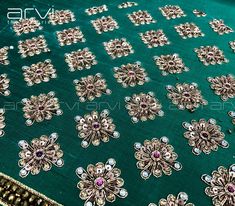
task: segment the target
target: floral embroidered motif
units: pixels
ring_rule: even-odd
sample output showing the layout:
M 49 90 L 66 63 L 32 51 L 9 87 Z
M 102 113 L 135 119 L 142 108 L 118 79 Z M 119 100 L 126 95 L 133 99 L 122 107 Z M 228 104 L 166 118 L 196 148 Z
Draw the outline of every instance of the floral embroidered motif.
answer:
M 65 29 L 62 31 L 57 32 L 57 36 L 60 46 L 70 45 L 76 43 L 80 42 L 84 42 L 86 41 L 83 34 L 78 26 L 74 28 Z
M 160 7 L 159 9 L 164 17 L 169 20 L 170 19 L 172 19 L 184 17 L 187 15 L 184 12 L 179 6 L 175 5 L 167 5 L 163 7 Z
M 133 12 L 133 13 L 128 15 L 128 16 L 132 23 L 136 26 L 147 24 L 154 23 L 156 22 L 152 17 L 147 11 L 143 11 L 139 10 L 140 11 Z
M 111 40 L 108 42 L 104 42 L 104 45 L 107 52 L 113 59 L 118 58 L 125 56 L 129 56 L 127 55 L 134 53 L 134 49 L 133 51 L 131 44 L 124 38 L 120 38 L 122 39 L 115 39 Z
M 109 116 L 109 111 L 107 110 L 103 110 L 100 114 L 96 111 L 92 111 L 91 114 L 87 114 L 83 117 L 77 115 L 75 119 L 77 123 L 78 123 L 76 127 L 78 131 L 78 134 L 81 139 L 83 139 L 81 145 L 83 148 L 87 148 L 91 143 L 95 146 L 99 146 L 101 141 L 105 142 L 109 142 L 110 137 L 115 138 L 119 138 L 120 135 L 119 132 L 115 131 L 116 126 L 114 125 L 113 121 Z
M 54 165 L 58 167 L 62 167 L 64 164 L 64 162 L 62 158 L 64 152 L 60 149 L 60 145 L 55 141 L 59 138 L 58 137 L 57 133 L 52 133 L 49 137 L 43 134 L 40 138 L 36 138 L 31 141 L 31 144 L 24 140 L 19 141 L 19 147 L 22 149 L 19 154 L 20 159 L 18 163 L 21 168 L 19 175 L 23 178 L 27 176 L 30 172 L 33 175 L 37 175 L 42 170 L 47 171 L 51 170 L 53 164 Z
M 205 66 L 213 65 L 217 64 L 228 63 L 229 61 L 230 60 L 226 59 L 224 55 L 222 50 L 221 50 L 216 46 L 202 46 L 199 48 L 195 49 L 195 53 L 196 52 L 199 59 Z
M 138 161 L 137 162 L 137 168 L 141 170 L 141 177 L 146 180 L 147 178 L 148 180 L 151 175 L 153 175 L 157 178 L 161 177 L 162 173 L 168 176 L 172 174 L 172 169 L 178 171 L 182 169 L 182 167 L 181 163 L 180 163 L 175 160 L 179 157 L 178 156 L 174 151 L 174 147 L 173 146 L 169 144 L 169 139 L 166 137 L 161 137 L 161 139 L 154 138 L 151 140 L 145 140 L 143 145 L 140 143 L 136 143 L 135 142 L 134 147 L 136 151 L 135 153 L 135 157 Z
M 223 76 L 225 75 L 218 77 L 211 78 L 213 77 L 209 77 L 208 80 L 211 84 L 211 87 L 214 91 L 215 89 L 215 94 L 220 95 L 222 100 L 225 101 L 229 99 L 230 98 L 234 98 L 235 96 L 235 78 L 231 75 Z
M 74 51 L 70 53 L 65 54 L 65 60 L 67 63 L 69 67 L 69 70 L 72 72 L 76 70 L 80 70 L 89 69 L 94 65 L 95 65 L 99 62 L 96 61 L 96 56 L 88 49 L 90 48 L 83 48 L 85 49 L 80 49 L 76 51 Z
M 233 117 L 232 122 L 235 126 L 235 111 L 229 111 L 228 114 L 232 119 Z
M 19 53 L 20 53 L 22 58 L 24 58 L 28 56 L 31 56 L 38 55 L 43 52 L 49 52 L 50 50 L 47 46 L 46 40 L 45 39 L 43 35 L 40 35 L 40 36 L 32 38 L 33 39 L 28 39 L 24 41 L 20 41 L 17 43 L 19 43 L 18 47 L 19 49 Z
M 76 20 L 74 14 L 74 13 L 69 10 L 58 10 L 52 13 L 49 13 L 49 23 L 51 23 L 52 25 L 56 25 L 60 24 L 59 25 L 75 21 Z
M 10 63 L 8 59 L 8 53 L 9 47 L 5 46 L 6 47 L 0 48 L 0 64 L 4 65 L 8 65 Z
M 128 113 L 132 118 L 133 123 L 137 123 L 139 120 L 144 121 L 148 120 L 148 119 L 152 120 L 155 119 L 155 116 L 162 116 L 165 114 L 164 113 L 161 109 L 162 107 L 158 100 L 158 98 L 157 100 L 152 92 L 148 92 L 150 93 L 144 94 L 145 93 L 135 94 L 131 97 L 126 97 L 125 100 L 126 104 L 126 108 L 128 111 Z
M 149 81 L 149 78 L 148 78 L 144 68 L 143 69 L 140 62 L 137 62 L 133 64 L 129 63 L 125 65 L 121 65 L 121 67 L 115 67 L 114 70 L 115 73 L 114 76 L 117 80 L 118 83 L 121 83 L 124 88 L 129 87 L 127 86 L 133 87 L 137 85 L 143 85 L 144 83 Z
M 27 19 L 22 19 L 18 21 L 17 21 L 13 24 L 13 28 L 17 35 L 20 35 L 24 33 L 25 34 L 27 34 L 31 32 L 35 32 L 36 30 L 40 30 L 44 27 L 40 26 L 40 22 L 34 18 L 33 17 L 28 19 L 26 18 Z
M 102 12 L 108 11 L 108 9 L 106 5 L 102 5 L 97 7 L 92 7 L 85 10 L 85 12 L 89 15 L 94 15 L 100 13 L 104 13 Z
M 5 133 L 3 129 L 5 128 L 5 116 L 4 118 L 5 110 L 1 108 L 0 108 L 0 137 L 4 136 Z
M 125 2 L 118 5 L 119 10 L 120 9 L 122 9 L 136 6 L 139 4 L 135 2 Z
M 164 33 L 163 30 L 151 30 L 149 31 L 148 31 L 144 33 L 140 33 L 141 38 L 144 43 L 150 48 L 161 46 L 167 45 L 171 43 L 168 40 L 168 39 Z
M 81 190 L 80 194 L 80 198 L 85 201 L 84 206 L 103 206 L 108 202 L 114 202 L 116 199 L 116 197 L 122 198 L 126 198 L 128 194 L 127 190 L 121 187 L 124 185 L 124 179 L 120 178 L 121 170 L 117 168 L 115 168 L 116 162 L 114 159 L 109 159 L 105 164 L 100 162 L 93 165 L 91 164 L 87 166 L 87 171 L 81 167 L 76 168 L 76 173 L 80 180 L 77 185 L 78 189 Z
M 93 20 L 90 22 L 94 25 L 93 26 L 99 35 L 100 34 L 104 32 L 112 31 L 119 28 L 118 23 L 110 16 L 104 17 L 106 16 L 102 16 L 102 17 L 95 20 Z
M 166 55 L 156 56 L 154 57 L 155 63 L 159 68 L 162 72 L 162 75 L 165 76 L 169 74 L 177 74 L 181 73 L 185 71 L 189 71 L 189 68 L 185 66 L 182 59 L 180 58 L 178 54 L 174 54 L 172 55 Z
M 223 20 L 222 19 L 218 20 L 216 19 L 212 19 L 214 20 L 209 22 L 209 23 L 212 29 L 220 35 L 227 34 L 235 31 L 232 30 L 234 29 L 232 29 L 226 25 L 225 25 Z
M 193 12 L 194 13 L 196 17 L 204 17 L 208 15 L 204 12 L 197 9 L 194 9 Z
M 60 116 L 58 115 L 62 115 L 62 111 L 60 108 L 59 100 L 55 97 L 55 93 L 54 92 L 50 92 L 47 94 L 41 94 L 38 96 L 34 96 L 32 95 L 30 99 L 22 99 L 23 108 L 24 116 L 27 120 L 26 121 L 26 125 L 31 126 L 35 121 L 37 122 L 41 122 L 45 120 L 49 120 L 55 115 Z
M 36 64 L 32 64 L 30 67 L 26 66 L 25 66 L 21 69 L 23 69 L 24 80 L 26 81 L 28 86 L 33 86 L 34 84 L 38 84 L 42 82 L 47 82 L 51 80 L 49 79 L 53 79 L 57 77 L 56 72 L 53 65 L 51 64 L 51 60 L 48 59 L 43 62 L 39 62 Z
M 174 194 L 169 194 L 167 197 L 167 199 L 161 199 L 159 202 L 159 206 L 193 206 L 195 205 L 191 203 L 187 203 L 188 201 L 188 196 L 185 192 L 181 192 L 176 196 L 172 195 Z M 152 203 L 151 203 L 147 206 L 157 206 L 156 204 Z
M 229 43 L 230 47 L 233 51 L 235 54 L 235 39 L 234 41 L 230 41 Z
M 11 95 L 10 94 L 10 92 L 8 88 L 9 88 L 10 79 L 7 78 L 7 74 L 1 74 L 0 77 L 0 95 L 7 96 Z
M 219 167 L 218 170 L 213 171 L 211 176 L 206 174 L 202 175 L 202 181 L 204 181 L 208 186 L 205 190 L 206 195 L 212 198 L 212 202 L 214 206 L 230 206 L 235 205 L 235 163 L 228 168 L 228 169 L 222 166 Z
M 95 74 L 97 75 L 90 75 L 86 77 L 83 77 L 79 80 L 74 80 L 75 87 L 76 91 L 76 93 L 79 97 L 80 102 L 84 102 L 88 100 L 91 101 L 95 99 L 97 97 L 101 97 L 102 94 L 110 95 L 111 94 L 111 90 L 107 88 L 106 80 L 101 77 L 103 76 L 99 73 Z
M 176 30 L 183 39 L 192 38 L 202 37 L 204 36 L 204 32 L 203 34 L 200 29 L 197 25 L 193 23 L 187 23 L 189 22 L 182 24 L 181 24 L 177 26 L 175 26 L 175 28 Z
M 208 103 L 207 102 L 203 97 L 201 94 L 201 92 L 198 88 L 198 85 L 195 83 L 187 84 L 189 83 L 185 83 L 181 84 L 176 84 L 176 87 L 169 85 L 165 88 L 167 89 L 169 93 L 167 95 L 169 99 L 171 99 L 173 104 L 178 106 L 179 109 L 182 110 L 186 109 L 190 111 L 191 112 L 195 111 L 200 105 L 205 105 Z
M 183 127 L 187 130 L 184 134 L 184 138 L 188 139 L 188 144 L 193 147 L 192 152 L 196 155 L 200 155 L 201 153 L 202 152 L 206 154 L 210 154 L 212 150 L 213 151 L 217 151 L 219 146 L 223 148 L 227 148 L 229 147 L 229 143 L 224 139 L 225 135 L 221 130 L 220 126 L 216 125 L 216 121 L 213 119 L 209 119 L 208 121 L 204 119 L 200 119 L 199 121 L 193 120 L 189 123 L 187 122 L 183 122 Z

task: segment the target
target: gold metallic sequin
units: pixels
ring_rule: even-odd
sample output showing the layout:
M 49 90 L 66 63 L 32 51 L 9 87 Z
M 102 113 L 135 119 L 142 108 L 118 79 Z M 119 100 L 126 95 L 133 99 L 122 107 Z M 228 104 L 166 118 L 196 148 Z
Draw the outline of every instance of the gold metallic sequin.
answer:
M 116 201 L 116 197 L 123 198 L 127 197 L 128 193 L 126 189 L 122 188 L 124 184 L 124 180 L 120 177 L 121 173 L 121 170 L 115 167 L 116 161 L 111 158 L 105 164 L 100 162 L 93 165 L 92 164 L 88 165 L 86 170 L 81 167 L 76 168 L 76 173 L 80 180 L 77 185 L 78 189 L 81 190 L 79 195 L 81 199 L 85 201 L 84 206 L 104 206 L 106 203 L 106 201 L 111 203 Z
M 76 91 L 76 93 L 79 97 L 79 99 L 81 102 L 90 101 L 94 100 L 96 98 L 101 97 L 102 94 L 110 95 L 111 94 L 111 90 L 107 88 L 106 80 L 104 79 L 100 73 L 95 74 L 97 75 L 90 75 L 86 77 L 83 77 L 79 80 L 74 80 L 75 87 Z
M 115 131 L 116 126 L 113 122 L 113 119 L 109 117 L 109 112 L 108 110 L 104 110 L 101 112 L 93 111 L 89 114 L 84 115 L 84 117 L 78 116 L 75 117 L 75 120 L 77 123 L 76 129 L 78 130 L 78 136 L 82 139 L 81 145 L 83 148 L 87 148 L 91 143 L 95 146 L 101 145 L 100 144 L 100 142 L 107 142 L 112 138 L 119 138 L 120 135 L 119 132 Z
M 152 92 L 150 92 L 146 94 L 145 93 L 135 94 L 132 95 L 132 97 L 125 97 L 126 107 L 127 111 L 128 109 L 128 114 L 130 115 L 133 122 L 133 123 L 137 123 L 140 119 L 140 121 L 145 121 L 149 119 L 152 120 L 154 120 L 156 115 L 158 116 L 162 116 L 165 114 L 164 113 L 161 109 L 162 107 L 158 100 L 157 98 L 156 100 L 154 93 Z
M 33 139 L 30 144 L 27 141 L 23 140 L 19 141 L 19 147 L 22 149 L 19 154 L 20 159 L 18 163 L 21 168 L 19 175 L 23 178 L 26 177 L 30 173 L 33 175 L 38 175 L 41 170 L 46 171 L 52 170 L 51 169 L 53 164 L 54 165 L 58 167 L 62 167 L 64 164 L 64 162 L 62 158 L 64 152 L 60 149 L 60 145 L 55 141 L 59 138 L 58 137 L 57 133 L 52 133 L 49 137 L 45 135 L 42 135 L 41 137 Z
M 41 122 L 45 120 L 50 120 L 55 115 L 57 116 L 62 115 L 62 111 L 60 108 L 59 100 L 55 97 L 55 93 L 54 92 L 50 92 L 47 94 L 41 94 L 38 96 L 31 95 L 30 99 L 25 98 L 23 99 L 22 100 L 24 116 L 27 120 L 26 121 L 26 125 L 31 126 L 35 121 L 37 122 Z
M 96 57 L 89 49 L 90 48 L 83 48 L 85 49 L 80 49 L 76 51 L 74 51 L 70 53 L 66 53 L 65 56 L 65 60 L 67 63 L 69 67 L 69 70 L 72 72 L 76 70 L 79 70 L 90 69 L 92 66 L 97 64 Z
M 28 56 L 32 56 L 41 54 L 43 52 L 49 52 L 50 50 L 47 46 L 46 40 L 45 39 L 43 35 L 41 35 L 37 37 L 33 37 L 32 39 L 28 39 L 23 41 L 19 41 L 18 43 L 19 53 L 20 53 L 22 58 L 24 58 Z
M 207 186 L 205 190 L 206 195 L 212 198 L 212 204 L 215 206 L 230 206 L 235 205 L 235 163 L 228 168 L 223 167 L 225 166 L 220 166 L 217 171 L 216 169 L 214 172 L 213 170 L 212 175 L 203 174 L 201 178 L 203 182 L 204 182 L 208 185 Z
M 84 42 L 87 40 L 84 37 L 84 36 L 79 27 L 74 27 L 76 28 L 63 29 L 65 30 L 56 32 L 58 41 L 59 41 L 60 46 L 62 46 L 74 44 L 80 42 Z
M 209 119 L 208 121 L 204 119 L 200 119 L 199 121 L 193 120 L 189 123 L 187 122 L 183 122 L 183 127 L 187 130 L 184 134 L 184 138 L 188 139 L 188 143 L 192 148 L 193 146 L 192 153 L 196 155 L 200 155 L 202 152 L 206 154 L 210 154 L 213 151 L 217 151 L 219 147 L 225 148 L 229 148 L 229 143 L 224 139 L 225 135 L 221 130 L 220 126 L 217 125 L 215 120 L 213 119 Z
M 162 174 L 168 175 L 168 176 L 172 174 L 172 169 L 178 171 L 182 169 L 182 164 L 177 161 L 178 155 L 174 152 L 174 148 L 173 146 L 169 144 L 169 139 L 166 137 L 161 137 L 160 140 L 156 138 L 154 138 L 151 140 L 145 140 L 143 145 L 140 143 L 136 143 L 135 142 L 134 147 L 136 151 L 135 153 L 135 157 L 137 160 L 137 168 L 141 170 L 141 176 L 144 180 L 149 179 L 151 175 L 156 176 L 154 177 L 158 178 L 162 176 Z
M 148 31 L 144 33 L 140 33 L 140 36 L 142 40 L 148 47 L 149 48 L 151 48 L 161 46 L 168 45 L 171 43 L 168 40 L 168 39 L 164 33 L 163 30 L 152 30 Z
M 184 84 L 177 83 L 175 87 L 170 85 L 169 84 L 166 88 L 168 91 L 167 97 L 173 101 L 171 102 L 175 105 L 177 105 L 180 110 L 184 110 L 186 109 L 192 112 L 196 110 L 200 105 L 204 105 L 208 104 L 201 94 L 201 92 L 198 88 L 198 85 L 195 83 L 182 83 Z
M 30 67 L 26 66 L 25 66 L 21 69 L 23 69 L 24 80 L 26 81 L 28 86 L 33 86 L 34 84 L 38 84 L 43 82 L 47 82 L 51 80 L 49 79 L 53 79 L 57 77 L 56 71 L 54 67 L 51 63 L 51 60 L 48 59 L 43 62 L 39 62 L 35 64 L 32 64 Z
M 31 32 L 35 32 L 36 30 L 40 30 L 44 27 L 41 26 L 39 21 L 33 17 L 31 18 L 21 19 L 18 21 L 17 21 L 13 24 L 13 28 L 17 35 L 26 34 L 30 33 Z

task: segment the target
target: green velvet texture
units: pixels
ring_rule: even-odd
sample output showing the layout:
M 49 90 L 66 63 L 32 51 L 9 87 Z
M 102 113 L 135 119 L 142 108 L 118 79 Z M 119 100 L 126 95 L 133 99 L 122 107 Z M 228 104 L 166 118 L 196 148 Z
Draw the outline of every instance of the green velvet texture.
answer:
M 228 166 L 235 162 L 235 133 L 229 134 L 228 129 L 235 131 L 227 112 L 233 109 L 234 99 L 224 102 L 210 89 L 207 77 L 212 77 L 230 73 L 235 75 L 235 56 L 227 42 L 235 39 L 235 33 L 220 36 L 210 28 L 209 23 L 213 18 L 224 19 L 226 24 L 235 29 L 235 3 L 231 0 L 199 0 L 195 1 L 181 0 L 137 0 L 139 6 L 126 9 L 117 9 L 117 5 L 123 0 L 93 0 L 73 0 L 67 1 L 59 0 L 20 0 L 1 0 L 0 47 L 12 45 L 16 48 L 9 52 L 10 66 L 1 66 L 0 73 L 7 73 L 11 81 L 10 86 L 11 95 L 7 97 L 0 97 L 0 107 L 6 107 L 6 121 L 5 136 L 0 139 L 0 170 L 16 179 L 66 206 L 83 205 L 83 201 L 79 198 L 79 191 L 76 187 L 78 180 L 74 170 L 79 166 L 86 167 L 89 163 L 104 162 L 111 157 L 116 159 L 118 168 L 122 169 L 122 176 L 125 181 L 124 187 L 130 192 L 126 199 L 117 199 L 116 203 L 106 205 L 127 206 L 146 206 L 152 202 L 158 203 L 161 198 L 165 198 L 169 194 L 177 194 L 182 191 L 188 193 L 190 202 L 198 206 L 205 206 L 212 205 L 210 198 L 205 195 L 204 190 L 206 186 L 200 178 L 203 173 L 209 174 L 220 165 Z M 61 168 L 54 167 L 48 172 L 42 172 L 36 176 L 29 175 L 26 179 L 19 178 L 18 156 L 19 150 L 18 141 L 22 139 L 29 141 L 44 134 L 48 135 L 56 131 L 59 135 L 58 142 L 64 152 L 65 165 Z M 145 181 L 140 176 L 140 172 L 136 167 L 133 147 L 134 143 L 161 136 L 167 136 L 179 157 L 178 159 L 184 167 L 180 172 L 173 171 L 172 176 L 164 176 L 158 179 L 153 177 Z M 34 6 L 42 11 L 47 11 L 49 5 L 54 5 L 54 9 L 70 9 L 76 15 L 76 21 L 66 24 L 53 26 L 49 24 L 43 24 L 43 30 L 17 37 L 12 29 L 12 25 L 7 23 L 6 15 L 8 7 L 18 7 L 22 8 Z M 218 152 L 213 152 L 209 155 L 196 156 L 192 154 L 191 149 L 183 135 L 184 130 L 181 122 L 202 118 L 214 118 L 221 127 L 230 145 L 228 149 L 219 148 Z M 103 143 L 97 147 L 91 146 L 85 150 L 80 146 L 81 140 L 77 135 L 74 118 L 77 115 L 83 115 L 95 109 L 99 111 L 108 108 L 120 134 L 120 139 L 112 139 L 107 143 Z M 61 103 L 63 115 L 41 123 L 36 123 L 29 127 L 25 125 L 25 121 L 22 110 L 21 99 L 54 90 Z M 141 122 L 133 124 L 125 108 L 124 97 L 136 93 L 153 91 L 163 106 L 165 117 L 157 117 L 154 121 Z M 210 103 L 206 106 L 201 107 L 192 113 L 185 110 L 181 111 L 176 108 L 166 96 L 166 84 L 174 85 L 178 82 L 197 82 L 204 98 Z M 102 73 L 112 91 L 112 95 L 104 95 L 90 103 L 79 103 L 72 80 L 98 72 Z M 136 61 L 141 61 L 149 76 L 151 81 L 135 88 L 122 88 L 113 76 L 113 67 Z M 23 79 L 22 66 L 35 63 L 50 58 L 57 71 L 58 77 L 49 82 L 28 87 Z M 98 63 L 89 70 L 69 72 L 67 64 L 64 60 L 64 54 L 87 46 L 96 55 Z M 178 75 L 170 75 L 163 77 L 153 61 L 154 55 L 178 53 L 190 70 Z M 18 53 L 17 41 L 44 34 L 51 52 L 22 59 Z M 230 62 L 226 64 L 205 67 L 198 59 L 193 49 L 203 45 L 216 45 L 223 50 Z M 105 51 L 103 43 L 111 39 L 126 37 L 136 51 L 127 57 L 112 60 Z M 163 29 L 171 44 L 166 46 L 150 49 L 142 42 L 138 33 L 152 29 Z M 56 37 L 56 31 L 60 31 L 66 28 L 71 28 L 76 26 L 80 27 L 87 41 L 69 46 L 60 47 Z M 98 35 L 89 21 L 110 14 L 119 23 L 120 29 Z M 174 26 L 185 22 L 195 22 L 206 36 L 183 40 L 175 30 Z M 146 10 L 153 16 L 157 23 L 135 27 L 132 22 L 128 19 L 127 14 L 140 9 Z M 188 16 L 173 20 L 167 20 L 163 17 L 158 8 L 167 4 L 179 5 Z M 89 16 L 83 11 L 87 8 L 104 4 L 107 4 L 109 11 L 101 14 Z M 203 10 L 207 13 L 206 17 L 197 18 L 192 12 L 193 9 Z M 11 105 L 18 105 L 15 109 Z

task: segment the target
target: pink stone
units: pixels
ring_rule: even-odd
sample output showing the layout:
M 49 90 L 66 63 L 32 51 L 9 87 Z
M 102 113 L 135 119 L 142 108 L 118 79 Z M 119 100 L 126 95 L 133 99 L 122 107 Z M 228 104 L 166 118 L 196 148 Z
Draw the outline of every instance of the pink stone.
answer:
M 98 187 L 101 187 L 104 183 L 104 182 L 103 178 L 99 177 L 100 178 L 97 178 L 95 182 Z
M 228 188 L 227 188 L 230 193 L 234 193 L 235 191 L 235 186 L 233 185 L 229 185 Z
M 155 158 L 159 158 L 161 155 L 162 154 L 158 151 L 154 151 L 153 154 L 153 155 Z

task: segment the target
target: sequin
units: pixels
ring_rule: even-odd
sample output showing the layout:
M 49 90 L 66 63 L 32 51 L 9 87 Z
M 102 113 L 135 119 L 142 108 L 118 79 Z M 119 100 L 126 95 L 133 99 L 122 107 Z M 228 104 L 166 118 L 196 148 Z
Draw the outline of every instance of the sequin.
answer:
M 124 38 L 120 38 L 122 39 L 115 39 L 111 40 L 108 42 L 104 42 L 104 45 L 107 52 L 113 59 L 118 58 L 125 56 L 129 56 L 127 55 L 134 53 L 134 49 L 133 51 L 131 44 Z
M 79 99 L 81 102 L 90 101 L 94 100 L 96 98 L 101 97 L 102 94 L 110 95 L 111 94 L 111 90 L 107 88 L 106 80 L 104 79 L 100 73 L 95 74 L 97 75 L 90 75 L 86 77 L 83 77 L 79 80 L 74 80 L 75 87 L 76 91 L 76 93 L 79 97 Z
M 217 151 L 219 147 L 226 148 L 230 147 L 229 146 L 228 142 L 224 139 L 225 135 L 221 130 L 220 126 L 217 125 L 215 120 L 213 119 L 209 119 L 208 121 L 204 119 L 200 119 L 199 121 L 193 120 L 189 123 L 187 122 L 183 122 L 183 127 L 187 130 L 184 134 L 184 138 L 188 139 L 188 143 L 192 148 L 193 146 L 192 153 L 196 155 L 200 155 L 202 151 L 204 154 L 209 154 L 213 151 Z
M 183 61 L 179 56 L 178 54 L 175 54 L 171 55 L 166 55 L 156 56 L 154 57 L 155 63 L 159 68 L 162 72 L 162 75 L 165 76 L 169 74 L 177 74 L 181 73 L 185 71 L 189 71 L 189 68 L 185 66 L 184 62 Z
M 147 76 L 147 74 L 144 68 L 142 67 L 140 62 L 137 62 L 133 64 L 129 63 L 125 65 L 121 65 L 121 67 L 115 67 L 114 70 L 115 73 L 114 76 L 117 80 L 118 83 L 122 84 L 122 85 L 124 88 L 129 87 L 127 86 L 133 87 L 137 85 L 143 85 L 144 83 L 149 81 L 149 79 Z
M 89 114 L 84 115 L 84 117 L 78 116 L 76 116 L 75 120 L 77 123 L 76 129 L 78 130 L 78 136 L 82 139 L 81 146 L 85 148 L 87 148 L 91 143 L 95 146 L 101 145 L 100 144 L 100 142 L 107 142 L 112 138 L 119 138 L 120 135 L 118 131 L 115 131 L 116 126 L 113 122 L 113 118 L 109 117 L 109 112 L 108 110 L 104 110 L 101 112 L 93 111 Z
M 2 108 L 0 108 L 0 137 L 3 137 L 5 133 L 3 129 L 4 129 L 6 125 L 5 122 L 5 110 Z
M 193 23 L 187 23 L 189 22 L 182 24 L 181 24 L 177 26 L 175 26 L 175 28 L 176 30 L 183 39 L 192 38 L 194 38 L 203 37 L 204 35 L 200 29 L 197 25 Z
M 104 13 L 102 12 L 108 11 L 108 7 L 105 5 L 100 5 L 102 6 L 93 7 L 86 9 L 85 12 L 89 15 L 94 15 L 100 13 Z
M 164 17 L 169 20 L 170 19 L 172 19 L 184 17 L 187 15 L 184 12 L 179 6 L 175 5 L 167 5 L 163 7 L 160 7 L 159 9 Z
M 65 29 L 62 31 L 57 32 L 57 38 L 59 42 L 60 46 L 71 45 L 71 44 L 75 44 L 79 42 L 84 42 L 87 40 L 84 37 L 84 36 L 79 27 L 77 27 L 73 28 Z
M 128 15 L 128 17 L 132 23 L 136 26 L 147 24 L 154 23 L 156 22 L 148 12 L 146 11 L 138 10 L 140 11 L 136 11 L 131 14 Z
M 79 70 L 90 69 L 90 68 L 98 63 L 96 60 L 96 56 L 88 49 L 90 48 L 83 48 L 85 49 L 80 49 L 76 51 L 74 51 L 70 53 L 66 53 L 65 56 L 65 60 L 67 63 L 69 67 L 69 70 L 72 72 L 76 70 Z
M 229 43 L 230 47 L 233 51 L 235 54 L 235 39 L 234 41 L 230 41 Z
M 41 137 L 33 139 L 30 144 L 27 141 L 23 140 L 19 141 L 19 147 L 22 149 L 19 154 L 20 159 L 18 163 L 19 167 L 23 168 L 20 171 L 19 175 L 23 178 L 24 178 L 30 173 L 33 175 L 38 175 L 41 170 L 46 171 L 52 170 L 51 169 L 53 164 L 54 165 L 58 167 L 62 167 L 64 164 L 64 162 L 62 158 L 64 152 L 60 149 L 60 145 L 55 141 L 59 138 L 58 137 L 57 133 L 52 133 L 49 137 L 45 135 L 42 135 Z
M 127 197 L 128 193 L 126 189 L 122 188 L 124 184 L 124 180 L 120 177 L 121 173 L 121 170 L 115 167 L 116 163 L 115 159 L 110 159 L 105 163 L 106 164 L 99 162 L 94 165 L 91 164 L 87 166 L 87 171 L 81 167 L 76 168 L 76 173 L 80 180 L 77 185 L 78 189 L 81 191 L 79 195 L 81 199 L 85 201 L 84 206 L 104 206 L 106 203 L 106 201 L 112 203 L 116 201 L 116 197 L 123 198 Z
M 7 74 L 1 74 L 0 77 L 0 97 L 1 95 L 5 96 L 9 96 L 10 94 L 9 86 L 10 80 L 7 76 Z
M 0 64 L 3 65 L 9 65 L 10 61 L 9 63 L 8 57 L 8 53 L 9 47 L 5 46 L 6 47 L 0 48 Z
M 169 85 L 165 88 L 167 89 L 169 93 L 167 95 L 168 98 L 171 99 L 173 104 L 178 106 L 179 109 L 182 110 L 186 109 L 192 112 L 196 110 L 201 105 L 205 105 L 208 103 L 207 102 L 203 97 L 201 94 L 201 92 L 198 88 L 197 84 L 195 83 L 190 83 L 192 84 L 186 83 L 182 83 L 184 84 L 177 83 L 175 87 L 170 85 Z
M 223 75 L 218 77 L 211 78 L 213 77 L 209 77 L 208 80 L 211 84 L 211 88 L 214 90 L 215 94 L 219 95 L 223 101 L 227 101 L 230 98 L 234 98 L 235 96 L 235 81 L 234 77 L 230 74 L 226 76 Z
M 216 46 L 201 46 L 200 48 L 196 48 L 195 51 L 196 52 L 199 59 L 205 66 L 220 64 L 224 63 L 228 63 L 229 61 L 229 60 L 225 58 L 223 51 L 221 50 Z
M 57 116 L 62 115 L 62 111 L 60 108 L 60 106 L 58 98 L 55 97 L 55 93 L 54 92 L 50 92 L 47 94 L 41 94 L 38 96 L 31 96 L 30 99 L 22 99 L 23 108 L 24 116 L 27 119 L 26 122 L 27 125 L 30 126 L 36 121 L 37 122 L 41 122 L 45 120 L 50 120 L 55 115 Z
M 211 27 L 214 31 L 215 32 L 219 34 L 219 35 L 228 34 L 232 32 L 234 32 L 233 29 L 224 24 L 224 21 L 222 19 L 218 20 L 217 19 L 213 19 L 213 20 L 209 22 L 209 23 Z
M 155 119 L 155 116 L 162 116 L 165 114 L 164 113 L 161 109 L 162 107 L 158 100 L 158 98 L 157 100 L 152 92 L 150 92 L 146 94 L 145 93 L 135 94 L 132 95 L 132 97 L 125 97 L 126 107 L 127 111 L 128 109 L 128 114 L 130 115 L 133 122 L 134 123 L 138 122 L 139 120 L 144 121 L 148 120 L 148 119 L 152 120 Z
M 164 33 L 163 30 L 151 30 L 149 31 L 148 31 L 144 33 L 140 33 L 141 38 L 144 43 L 148 46 L 148 48 L 158 47 L 159 46 L 169 45 L 170 43 L 168 39 Z
M 51 63 L 51 60 L 48 59 L 43 62 L 39 62 L 35 64 L 32 64 L 30 67 L 26 66 L 25 66 L 21 69 L 23 69 L 24 80 L 26 81 L 28 86 L 33 86 L 34 84 L 38 84 L 44 82 L 49 82 L 51 78 L 52 79 L 53 79 L 57 77 L 55 68 L 54 67 Z
M 46 40 L 45 39 L 43 35 L 41 35 L 37 37 L 33 37 L 32 39 L 28 39 L 24 41 L 19 41 L 18 43 L 19 53 L 20 53 L 22 58 L 24 58 L 28 56 L 32 56 L 41 54 L 43 52 L 49 52 L 50 50 L 47 46 Z
M 215 206 L 230 206 L 235 205 L 235 177 L 234 179 L 235 173 L 235 166 L 233 163 L 228 169 L 223 166 L 219 166 L 218 170 L 213 171 L 211 176 L 206 174 L 202 175 L 202 181 L 204 181 L 207 185 L 206 189 L 205 190 L 206 195 L 212 198 L 212 204 Z
M 75 15 L 74 17 L 74 13 L 69 10 L 56 10 L 55 12 L 51 13 L 49 13 L 49 23 L 53 25 L 59 25 L 72 22 L 76 20 Z
M 208 15 L 204 12 L 197 9 L 195 9 L 194 8 L 193 13 L 196 17 L 204 17 Z
M 17 35 L 26 34 L 31 33 L 29 32 L 34 32 L 38 30 L 41 30 L 43 28 L 40 24 L 40 22 L 36 19 L 32 17 L 33 18 L 20 19 L 22 20 L 17 21 L 13 24 L 13 28 Z
M 173 146 L 169 144 L 169 139 L 166 137 L 162 137 L 160 140 L 156 138 L 154 138 L 151 140 L 145 140 L 143 145 L 140 143 L 135 143 L 134 147 L 136 151 L 135 153 L 135 157 L 137 160 L 137 168 L 141 170 L 141 176 L 144 180 L 149 179 L 151 175 L 156 176 L 154 177 L 158 178 L 162 176 L 162 174 L 168 175 L 168 176 L 172 174 L 172 169 L 178 171 L 182 169 L 182 164 L 177 161 L 178 155 L 174 152 L 174 148 Z
M 119 9 L 123 9 L 131 7 L 138 6 L 138 3 L 134 2 L 124 2 L 118 5 L 118 7 Z
M 114 18 L 110 16 L 104 17 L 106 16 L 102 16 L 102 17 L 95 20 L 92 20 L 91 22 L 93 26 L 97 32 L 98 34 L 102 34 L 104 32 L 112 31 L 119 28 L 118 23 L 113 19 Z

